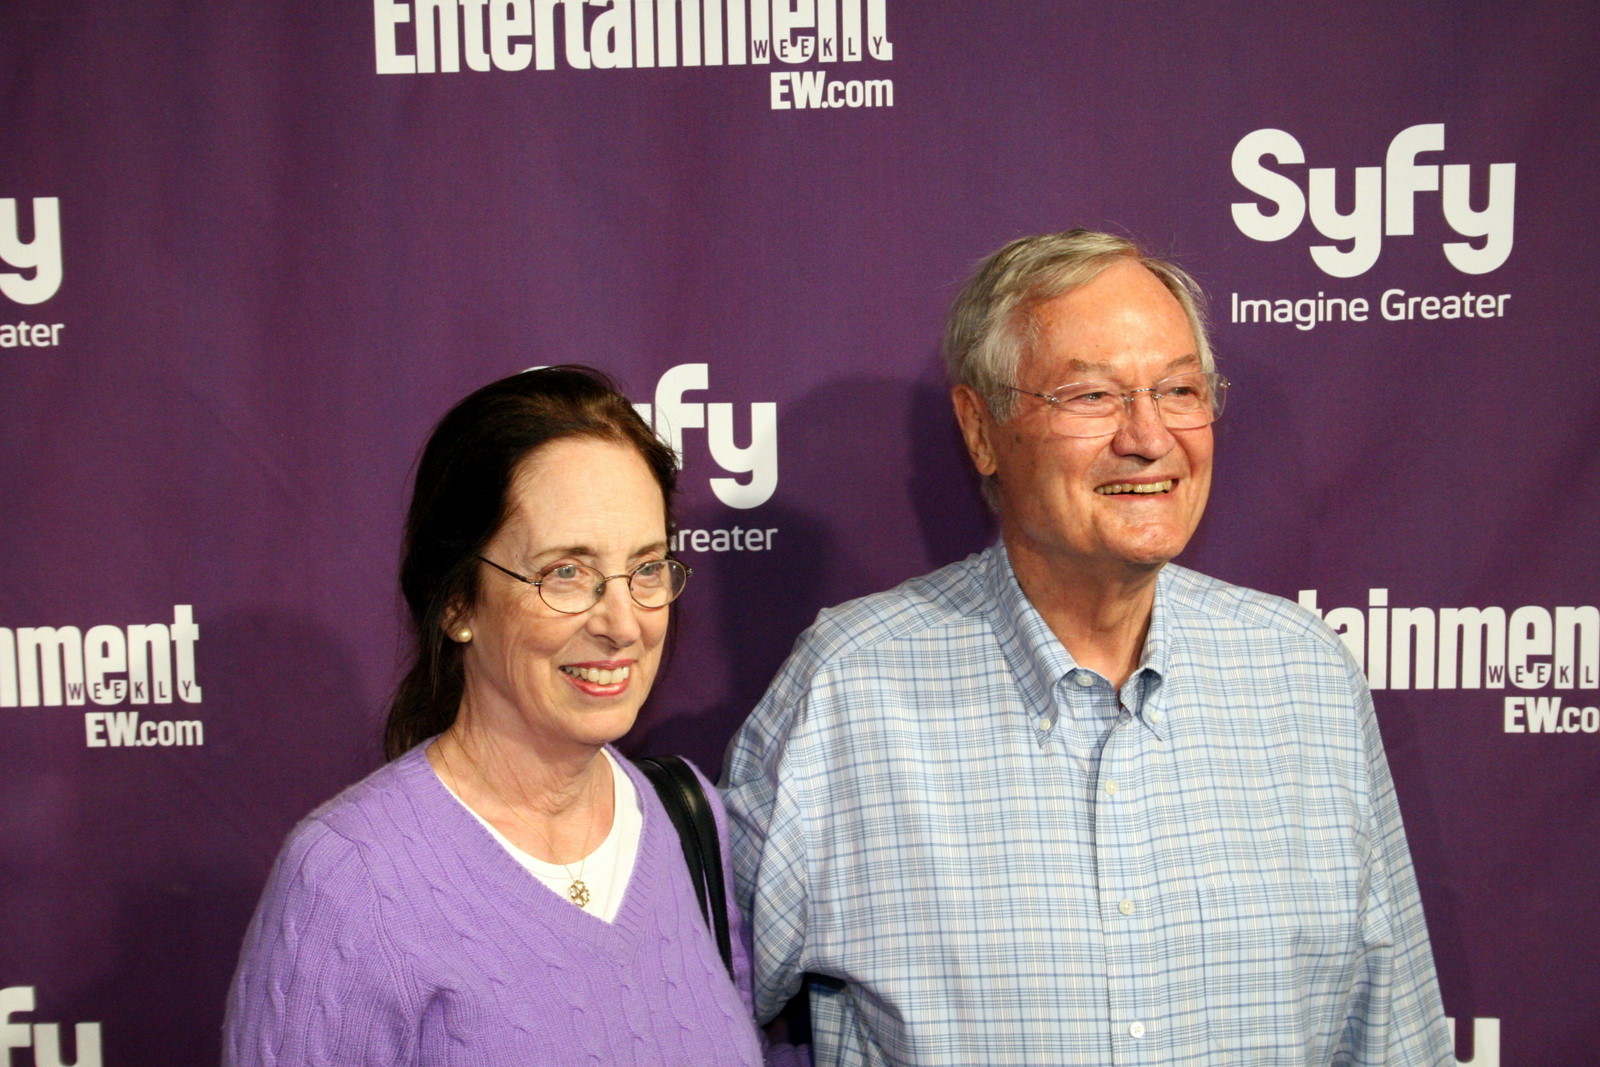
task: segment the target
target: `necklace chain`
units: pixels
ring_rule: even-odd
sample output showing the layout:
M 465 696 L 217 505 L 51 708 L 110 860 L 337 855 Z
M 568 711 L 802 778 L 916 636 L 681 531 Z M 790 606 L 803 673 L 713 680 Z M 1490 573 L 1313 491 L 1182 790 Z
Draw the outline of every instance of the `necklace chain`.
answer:
M 536 834 L 553 856 L 558 855 L 550 839 L 529 819 L 507 801 L 466 746 L 458 739 L 456 743 L 485 786 L 498 801 L 520 821 Z M 557 860 L 570 879 L 566 894 L 569 901 L 581 909 L 586 908 L 591 899 L 591 894 L 583 878 L 584 867 L 589 853 L 588 843 L 593 824 L 592 814 L 581 845 L 583 854 L 579 861 L 577 876 L 573 875 L 571 865 Z M 460 781 L 446 753 L 441 752 L 441 756 L 452 777 Z

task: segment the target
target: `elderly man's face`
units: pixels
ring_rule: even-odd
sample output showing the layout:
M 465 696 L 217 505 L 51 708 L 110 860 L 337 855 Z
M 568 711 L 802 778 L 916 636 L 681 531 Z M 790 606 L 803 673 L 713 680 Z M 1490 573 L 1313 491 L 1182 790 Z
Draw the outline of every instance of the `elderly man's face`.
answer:
M 996 423 L 973 393 L 957 389 L 956 405 L 968 446 L 981 473 L 997 475 L 1003 534 L 1012 556 L 1082 577 L 1115 577 L 1160 566 L 1183 550 L 1200 520 L 1209 493 L 1213 448 L 1212 427 L 1170 431 L 1147 393 L 1138 395 L 1117 433 L 1097 438 L 1067 437 L 1052 430 L 1048 403 L 1021 395 L 1012 417 Z M 1197 345 L 1181 305 L 1151 272 L 1134 262 L 1122 260 L 1083 286 L 1038 308 L 1039 342 L 1019 369 L 1019 386 L 1042 393 L 1086 379 L 1111 381 L 1126 390 L 1148 387 L 1171 374 L 1202 370 Z

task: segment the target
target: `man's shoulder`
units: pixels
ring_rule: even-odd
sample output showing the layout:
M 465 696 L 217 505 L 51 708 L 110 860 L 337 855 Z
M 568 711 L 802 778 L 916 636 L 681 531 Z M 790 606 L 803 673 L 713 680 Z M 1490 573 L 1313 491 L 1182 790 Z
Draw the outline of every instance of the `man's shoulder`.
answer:
M 984 582 L 986 554 L 979 553 L 886 590 L 823 609 L 798 645 L 820 660 L 831 660 L 900 642 L 937 640 L 941 633 L 953 635 L 956 630 L 982 624 L 980 620 L 985 607 Z
M 767 759 L 797 760 L 796 753 L 811 752 L 804 760 L 815 774 L 825 776 L 837 744 L 859 743 L 864 733 L 889 722 L 888 709 L 922 707 L 959 684 L 956 674 L 974 675 L 973 664 L 991 665 L 998 659 L 986 591 L 990 586 L 993 549 L 904 582 L 892 588 L 824 609 L 800 638 L 759 704 L 734 737 L 726 770 L 730 808 L 753 801 L 739 789 L 762 778 Z M 952 664 L 967 664 L 963 673 L 953 670 Z M 908 710 L 903 723 L 917 720 Z
M 1286 598 L 1224 581 L 1175 564 L 1168 564 L 1164 576 L 1167 580 L 1167 592 L 1181 626 L 1191 626 L 1202 620 L 1207 623 L 1269 631 L 1282 639 L 1308 642 L 1335 652 L 1342 647 L 1338 638 L 1316 614 Z

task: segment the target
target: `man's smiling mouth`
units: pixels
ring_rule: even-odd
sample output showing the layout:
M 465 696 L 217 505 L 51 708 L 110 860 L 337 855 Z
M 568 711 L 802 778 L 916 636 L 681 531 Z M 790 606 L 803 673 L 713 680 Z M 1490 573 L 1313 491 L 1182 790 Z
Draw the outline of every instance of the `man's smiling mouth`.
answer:
M 1103 495 L 1138 494 L 1155 494 L 1170 491 L 1175 483 L 1171 478 L 1163 481 L 1150 483 L 1113 483 L 1097 487 L 1094 492 Z

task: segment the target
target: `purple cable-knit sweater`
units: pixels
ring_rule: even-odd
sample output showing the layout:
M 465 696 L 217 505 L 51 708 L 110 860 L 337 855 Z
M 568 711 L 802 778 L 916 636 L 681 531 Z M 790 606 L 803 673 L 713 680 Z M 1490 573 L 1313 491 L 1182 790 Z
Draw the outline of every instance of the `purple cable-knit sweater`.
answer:
M 292 832 L 275 865 L 245 940 L 228 1002 L 223 1058 L 225 1065 L 544 1065 L 750 1065 L 762 1063 L 761 1041 L 751 1018 L 748 957 L 736 907 L 729 901 L 739 988 L 730 980 L 697 905 L 675 831 L 650 783 L 620 756 L 641 799 L 643 826 L 636 863 L 616 920 L 611 925 L 581 911 L 534 880 L 443 787 L 426 761 L 424 744 L 380 769 L 311 814 Z M 714 789 L 706 789 L 715 807 L 726 856 L 726 818 Z

